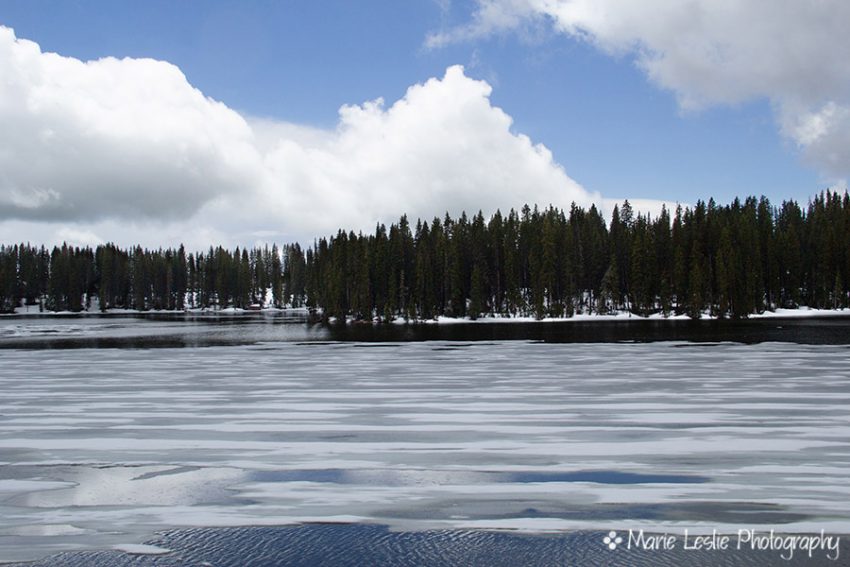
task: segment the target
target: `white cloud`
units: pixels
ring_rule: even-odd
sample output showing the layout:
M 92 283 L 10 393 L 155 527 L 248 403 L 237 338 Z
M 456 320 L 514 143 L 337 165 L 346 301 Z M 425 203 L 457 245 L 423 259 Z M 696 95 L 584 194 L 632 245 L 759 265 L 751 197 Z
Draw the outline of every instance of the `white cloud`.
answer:
M 850 105 L 850 37 L 845 30 L 850 17 L 850 3 L 840 0 L 477 0 L 477 9 L 468 25 L 431 35 L 425 42 L 433 47 L 523 28 L 531 22 L 549 21 L 558 31 L 588 42 L 611 54 L 631 53 L 653 82 L 674 92 L 683 108 L 692 109 L 715 104 L 732 104 L 763 97 L 774 102 L 782 132 L 802 148 L 805 157 L 829 175 L 846 175 L 850 170 L 850 153 L 847 148 Z
M 433 48 L 438 48 L 454 42 L 472 40 L 507 31 L 514 31 L 527 25 L 543 15 L 531 0 L 477 0 L 477 8 L 472 15 L 472 21 L 467 25 L 437 32 L 428 35 L 426 39 L 426 47 Z
M 784 134 L 797 143 L 806 159 L 820 167 L 832 180 L 840 185 L 845 178 L 850 175 L 850 103 L 840 104 L 830 101 L 818 107 L 809 107 L 801 105 L 784 105 L 780 113 L 780 123 Z
M 190 86 L 179 69 L 168 63 L 146 59 L 103 59 L 87 62 L 42 52 L 36 43 L 16 39 L 12 30 L 0 26 L 0 217 L 41 220 L 81 220 L 117 216 L 137 218 L 183 217 L 218 196 L 230 194 L 256 182 L 260 158 L 253 145 L 253 133 L 244 118 Z
M 267 192 L 279 198 L 273 208 L 293 206 L 310 226 L 324 225 L 325 232 L 341 225 L 373 227 L 376 220 L 396 218 L 401 212 L 426 217 L 451 212 L 517 208 L 526 202 L 567 206 L 573 201 L 587 204 L 594 198 L 567 176 L 544 146 L 533 144 L 526 136 L 511 133 L 512 118 L 489 103 L 490 87 L 485 82 L 469 79 L 458 66 L 449 68 L 444 77 L 411 87 L 403 97 L 387 109 L 382 100 L 341 108 L 338 129 L 324 136 L 296 135 L 286 126 L 266 154 L 271 187 L 310 187 L 311 191 Z
M 106 243 L 99 236 L 90 230 L 81 230 L 71 226 L 64 226 L 59 229 L 56 234 L 57 238 L 74 246 L 90 246 L 94 247 Z
M 339 124 L 332 130 L 246 118 L 192 87 L 177 67 L 157 60 L 109 58 L 86 62 L 41 51 L 36 43 L 17 39 L 11 29 L 0 29 L 0 240 L 60 241 L 66 239 L 82 244 L 101 241 L 163 245 L 183 241 L 195 248 L 215 244 L 252 244 L 258 241 L 309 240 L 342 227 L 372 231 L 376 222 L 393 222 L 403 213 L 425 219 L 448 212 L 507 209 L 529 203 L 567 207 L 574 201 L 585 206 L 601 197 L 588 192 L 566 174 L 546 148 L 513 131 L 511 117 L 490 103 L 491 86 L 467 76 L 461 66 L 450 67 L 443 77 L 410 87 L 403 97 L 389 106 L 380 100 L 340 108 Z

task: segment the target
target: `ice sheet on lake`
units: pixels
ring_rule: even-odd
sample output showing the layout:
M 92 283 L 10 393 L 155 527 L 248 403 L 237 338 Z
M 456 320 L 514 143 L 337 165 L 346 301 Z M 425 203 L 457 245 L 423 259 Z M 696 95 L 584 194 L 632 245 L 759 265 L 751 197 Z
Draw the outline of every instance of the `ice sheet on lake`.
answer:
M 156 530 L 178 526 L 269 525 L 302 521 L 374 521 L 400 528 L 469 527 L 540 530 L 629 528 L 710 530 L 760 526 L 788 531 L 850 532 L 850 351 L 845 347 L 780 344 L 692 346 L 686 343 L 610 344 L 472 343 L 458 349 L 447 343 L 419 342 L 399 344 L 275 344 L 190 349 L 33 351 L 5 350 L 0 376 L 0 557 L 24 558 L 79 546 L 111 546 L 143 541 Z

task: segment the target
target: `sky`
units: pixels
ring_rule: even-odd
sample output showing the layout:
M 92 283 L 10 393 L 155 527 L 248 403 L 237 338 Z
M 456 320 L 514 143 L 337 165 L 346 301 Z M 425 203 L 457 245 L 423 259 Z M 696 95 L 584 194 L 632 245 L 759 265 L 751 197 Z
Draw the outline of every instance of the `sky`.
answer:
M 424 220 L 450 213 L 519 209 L 523 204 L 599 206 L 605 213 L 626 197 L 646 212 L 712 197 L 723 204 L 738 196 L 765 195 L 775 204 L 790 198 L 805 204 L 812 195 L 830 187 L 844 188 L 850 171 L 850 40 L 843 27 L 850 18 L 850 4 L 837 0 L 395 0 L 94 1 L 0 0 L 0 242 L 99 244 L 206 247 L 311 241 L 341 228 L 367 232 L 404 214 Z

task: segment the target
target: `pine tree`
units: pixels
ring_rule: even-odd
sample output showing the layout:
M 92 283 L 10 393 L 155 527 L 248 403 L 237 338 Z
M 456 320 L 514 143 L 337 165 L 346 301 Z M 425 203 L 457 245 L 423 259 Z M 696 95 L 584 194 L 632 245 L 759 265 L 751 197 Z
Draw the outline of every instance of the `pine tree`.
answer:
M 689 294 L 687 307 L 689 316 L 694 319 L 698 319 L 701 317 L 706 305 L 706 292 L 707 286 L 704 266 L 705 260 L 699 241 L 695 241 L 691 250 L 690 265 L 690 269 L 688 279 L 688 292 Z
M 0 246 L 0 313 L 9 313 L 14 311 L 18 304 L 17 273 L 17 256 L 16 251 Z

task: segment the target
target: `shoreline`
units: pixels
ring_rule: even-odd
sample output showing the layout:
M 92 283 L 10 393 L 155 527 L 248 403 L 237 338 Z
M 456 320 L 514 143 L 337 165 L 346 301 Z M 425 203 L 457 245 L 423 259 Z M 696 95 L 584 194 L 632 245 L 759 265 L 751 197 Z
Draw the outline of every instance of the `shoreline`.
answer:
M 665 316 L 659 313 L 648 316 L 643 316 L 623 311 L 611 314 L 578 314 L 571 317 L 546 317 L 539 319 L 532 316 L 510 316 L 506 317 L 494 316 L 480 317 L 474 320 L 468 317 L 460 318 L 440 317 L 435 319 L 413 320 L 396 319 L 390 323 L 397 324 L 461 324 L 468 323 L 479 324 L 524 323 L 607 322 L 625 322 L 672 321 L 743 321 L 759 319 L 788 319 L 850 316 L 850 309 L 817 309 L 806 307 L 802 307 L 795 309 L 789 309 L 781 308 L 771 311 L 750 315 L 746 318 L 735 319 L 715 316 L 705 313 L 697 320 L 687 315 L 675 315 Z
M 660 313 L 644 316 L 625 311 L 621 311 L 609 314 L 577 314 L 570 317 L 546 317 L 539 319 L 533 316 L 519 315 L 487 315 L 473 319 L 467 316 L 462 318 L 440 316 L 430 319 L 409 319 L 402 317 L 390 320 L 358 320 L 351 317 L 346 318 L 345 324 L 437 325 L 478 324 L 490 325 L 501 324 L 609 322 L 702 321 L 741 321 L 771 319 L 795 319 L 841 317 L 850 317 L 850 309 L 819 309 L 802 306 L 795 309 L 782 308 L 749 315 L 745 318 L 733 319 L 726 317 L 721 317 L 705 312 L 697 320 L 685 314 L 664 316 Z M 37 306 L 17 307 L 13 313 L 0 313 L 0 318 L 79 317 L 99 317 L 153 315 L 171 315 L 228 316 L 251 315 L 292 314 L 315 315 L 308 307 L 297 307 L 249 309 L 230 307 L 222 309 L 194 308 L 179 310 L 141 310 L 119 308 L 102 311 L 98 310 L 68 311 L 40 311 Z M 340 322 L 339 318 L 331 317 L 326 321 L 332 325 Z

